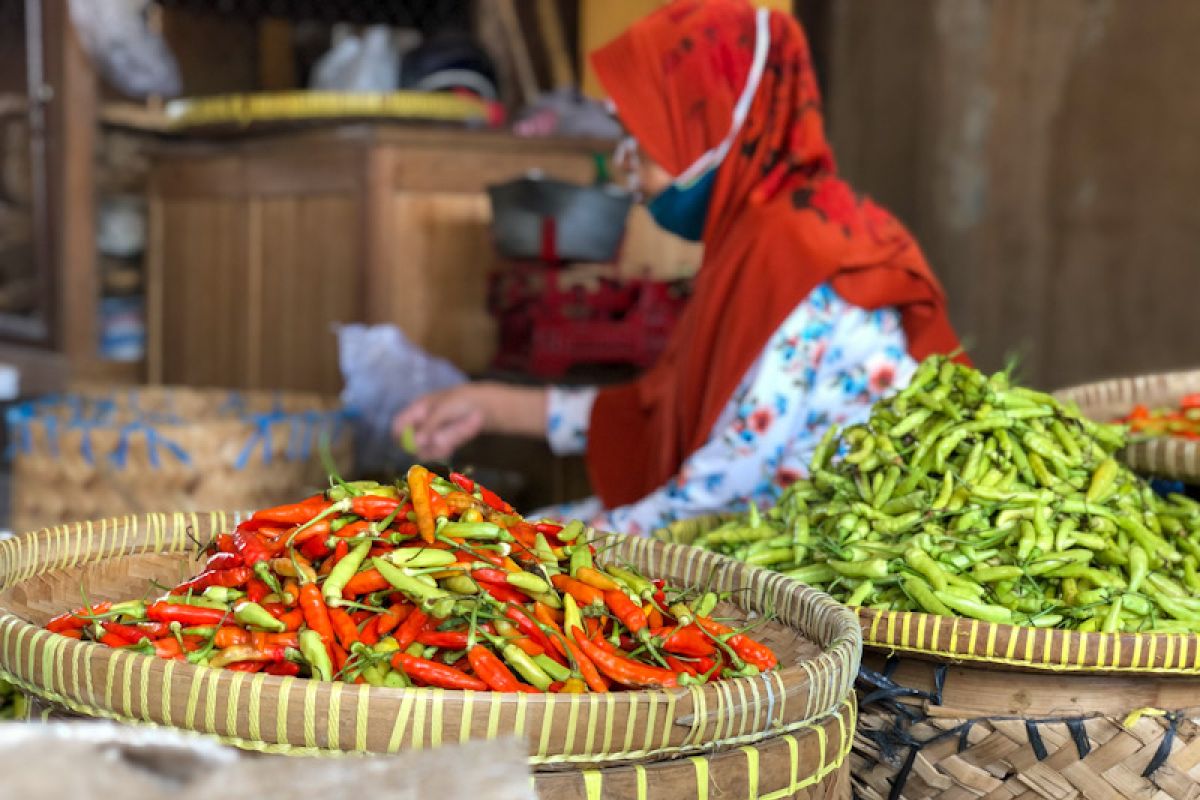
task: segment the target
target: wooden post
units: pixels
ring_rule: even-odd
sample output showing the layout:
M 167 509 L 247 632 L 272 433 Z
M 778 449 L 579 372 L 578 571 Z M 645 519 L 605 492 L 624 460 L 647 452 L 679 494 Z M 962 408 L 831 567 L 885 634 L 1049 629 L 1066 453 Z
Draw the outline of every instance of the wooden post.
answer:
M 87 371 L 98 359 L 98 314 L 99 285 L 95 241 L 95 209 L 93 165 L 97 114 L 97 82 L 95 72 L 70 20 L 67 0 L 44 0 L 47 80 L 54 93 L 50 103 L 48 161 L 51 252 L 54 280 L 54 300 L 51 319 L 54 346 L 66 355 L 73 369 Z

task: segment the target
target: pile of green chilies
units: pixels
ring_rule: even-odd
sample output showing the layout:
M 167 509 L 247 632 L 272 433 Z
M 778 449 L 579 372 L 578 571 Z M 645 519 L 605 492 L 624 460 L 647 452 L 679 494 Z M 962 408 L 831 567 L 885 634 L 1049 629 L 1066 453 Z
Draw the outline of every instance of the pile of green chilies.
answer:
M 1122 427 L 1095 423 L 1046 394 L 1011 384 L 1007 371 L 989 376 L 940 356 L 921 363 L 907 388 L 875 405 L 867 423 L 827 433 L 814 454 L 808 479 L 792 484 L 771 511 L 733 520 L 701 536 L 694 544 L 778 571 L 822 589 L 851 606 L 963 616 L 998 623 L 1112 632 L 1200 632 L 1200 504 L 1179 494 L 1164 498 L 1113 457 L 1125 442 Z

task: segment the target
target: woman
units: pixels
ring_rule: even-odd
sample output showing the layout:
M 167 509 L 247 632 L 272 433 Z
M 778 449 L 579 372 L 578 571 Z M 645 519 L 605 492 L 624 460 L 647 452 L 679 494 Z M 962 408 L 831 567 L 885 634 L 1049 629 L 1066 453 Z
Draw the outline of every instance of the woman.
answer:
M 803 474 L 815 445 L 828 426 L 864 420 L 873 401 L 909 379 L 917 361 L 931 354 L 955 352 L 960 346 L 946 315 L 944 294 L 911 236 L 888 212 L 854 194 L 838 176 L 824 132 L 817 85 L 803 32 L 794 18 L 755 8 L 742 0 L 677 0 L 649 16 L 593 55 L 594 66 L 621 121 L 640 147 L 638 175 L 650 211 L 662 227 L 704 244 L 704 259 L 688 306 L 657 365 L 631 383 L 599 390 L 531 389 L 479 383 L 424 398 L 395 418 L 396 431 L 412 426 L 422 455 L 444 457 L 480 431 L 547 436 L 556 453 L 585 452 L 596 498 L 547 511 L 547 516 L 580 517 L 603 529 L 642 535 L 675 520 L 771 501 L 786 484 Z

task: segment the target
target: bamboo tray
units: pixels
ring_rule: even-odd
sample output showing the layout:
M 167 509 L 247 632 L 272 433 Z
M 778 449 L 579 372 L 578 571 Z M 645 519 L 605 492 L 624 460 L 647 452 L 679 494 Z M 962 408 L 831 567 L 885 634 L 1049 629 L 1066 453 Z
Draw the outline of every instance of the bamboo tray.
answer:
M 1109 422 L 1127 415 L 1139 403 L 1149 407 L 1177 405 L 1184 395 L 1200 391 L 1200 369 L 1115 379 L 1067 388 L 1054 393 L 1058 399 L 1077 403 L 1084 414 L 1098 421 Z M 1153 437 L 1132 441 L 1122 452 L 1121 457 L 1134 470 L 1148 474 L 1191 482 L 1200 482 L 1200 442 L 1176 437 Z
M 0 543 L 0 672 L 27 692 L 84 715 L 187 728 L 247 749 L 283 753 L 391 752 L 508 733 L 524 737 L 537 769 L 631 766 L 678 769 L 692 757 L 740 759 L 765 757 L 767 743 L 799 768 L 797 784 L 826 768 L 830 774 L 842 765 L 828 728 L 854 714 L 848 705 L 862 642 L 855 616 L 826 596 L 773 573 L 700 551 L 643 539 L 614 537 L 612 558 L 629 560 L 648 573 L 686 585 L 709 581 L 716 590 L 740 589 L 740 614 L 773 609 L 778 618 L 758 630 L 781 657 L 782 669 L 764 675 L 678 689 L 589 695 L 508 695 L 428 689 L 395 690 L 210 669 L 118 651 L 50 634 L 38 626 L 65 607 L 78 604 L 81 584 L 93 601 L 140 595 L 151 578 L 168 581 L 187 573 L 198 545 L 236 520 L 224 513 L 149 515 L 55 527 Z M 813 746 L 823 756 L 814 763 L 799 764 L 799 751 Z

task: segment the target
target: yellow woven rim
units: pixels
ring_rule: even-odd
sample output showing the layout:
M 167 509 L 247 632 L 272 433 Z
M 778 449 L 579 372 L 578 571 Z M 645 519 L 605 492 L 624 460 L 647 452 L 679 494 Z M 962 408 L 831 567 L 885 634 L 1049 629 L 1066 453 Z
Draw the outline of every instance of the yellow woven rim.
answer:
M 397 690 L 210 669 L 102 647 L 53 634 L 6 610 L 0 614 L 0 672 L 24 689 L 82 714 L 163 724 L 211 734 L 240 747 L 268 752 L 313 753 L 330 750 L 389 752 L 478 737 L 514 733 L 529 740 L 533 764 L 600 763 L 688 755 L 751 744 L 805 728 L 834 712 L 851 692 L 861 653 L 861 632 L 852 614 L 823 595 L 778 575 L 699 550 L 628 537 L 615 537 L 600 544 L 612 544 L 613 558 L 629 560 L 650 574 L 698 584 L 711 576 L 715 589 L 740 588 L 740 603 L 749 610 L 773 609 L 781 622 L 811 639 L 824 650 L 818 656 L 763 675 L 680 689 L 588 695 L 533 695 L 417 689 Z M 180 515 L 151 514 L 62 526 L 0 542 L 0 588 L 6 593 L 56 572 L 108 562 L 133 554 L 183 554 L 234 520 L 222 513 Z
M 929 656 L 947 660 L 986 662 L 990 664 L 1037 671 L 1185 675 L 1200 675 L 1200 637 L 1195 634 L 1129 634 L 1095 633 L 994 624 L 972 619 L 940 616 L 914 612 L 881 611 L 865 608 L 855 608 L 862 626 L 864 647 Z M 679 522 L 657 533 L 656 539 L 687 544 L 729 517 L 710 516 Z
M 486 119 L 487 113 L 483 102 L 447 93 L 401 91 L 389 93 L 349 93 L 318 91 L 244 93 L 170 101 L 165 108 L 170 127 L 178 129 L 196 126 L 228 124 L 247 125 L 253 122 L 365 117 L 463 121 Z
M 1186 394 L 1200 391 L 1200 370 L 1189 370 L 1114 379 L 1067 388 L 1054 393 L 1058 399 L 1077 403 L 1084 415 L 1106 422 L 1125 415 L 1138 403 L 1150 406 L 1173 406 Z M 1176 437 L 1156 437 L 1132 442 L 1121 453 L 1121 459 L 1136 471 L 1164 477 L 1185 480 L 1200 479 L 1200 442 Z

